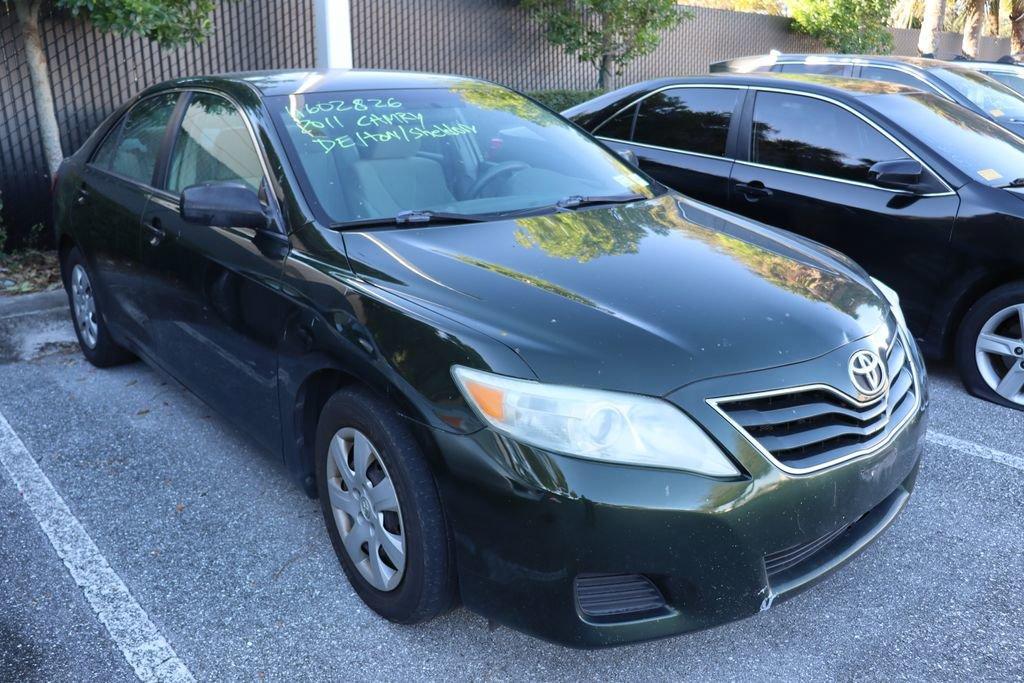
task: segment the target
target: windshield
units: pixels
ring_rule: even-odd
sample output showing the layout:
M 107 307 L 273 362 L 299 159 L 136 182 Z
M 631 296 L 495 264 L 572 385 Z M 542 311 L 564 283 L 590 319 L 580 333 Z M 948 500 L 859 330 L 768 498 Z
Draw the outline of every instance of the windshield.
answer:
M 996 187 L 1004 186 L 1019 178 L 1024 178 L 1024 141 L 992 122 L 948 100 L 924 93 L 897 95 L 880 95 L 871 97 L 870 102 L 878 111 L 919 139 L 927 146 L 974 180 Z
M 487 83 L 469 83 L 450 88 L 309 93 L 267 99 L 309 201 L 321 210 L 329 225 L 388 218 L 407 212 L 493 216 L 551 207 L 567 199 L 612 198 L 655 195 L 651 185 L 622 161 L 592 142 L 585 134 L 529 100 L 509 90 Z
M 1007 118 L 1024 119 L 1024 98 L 1013 91 L 981 73 L 968 70 L 954 70 L 946 68 L 935 68 L 928 71 L 993 118 L 999 120 Z
M 1019 95 L 1024 94 L 1024 68 L 1020 73 L 1016 73 L 1000 71 L 992 71 L 984 72 L 986 75 L 1011 89 Z

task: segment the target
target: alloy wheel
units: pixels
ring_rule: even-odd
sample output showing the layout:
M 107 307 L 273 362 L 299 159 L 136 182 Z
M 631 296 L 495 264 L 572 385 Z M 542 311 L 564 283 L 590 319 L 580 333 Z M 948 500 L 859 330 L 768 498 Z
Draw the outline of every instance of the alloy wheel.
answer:
M 71 288 L 72 298 L 75 314 L 75 321 L 82 340 L 90 349 L 95 348 L 98 340 L 98 326 L 94 292 L 88 275 L 82 264 L 76 264 L 72 270 L 71 279 Z
M 988 386 L 1003 398 L 1018 405 L 1024 405 L 1024 304 L 1017 304 L 1005 308 L 994 314 L 983 326 L 976 343 L 976 360 L 981 376 Z
M 406 563 L 406 540 L 401 508 L 393 482 L 377 449 L 365 434 L 356 429 L 346 427 L 337 431 L 330 441 L 326 470 L 327 487 L 334 519 L 347 554 L 364 579 L 377 590 L 390 591 L 398 587 L 404 574 Z

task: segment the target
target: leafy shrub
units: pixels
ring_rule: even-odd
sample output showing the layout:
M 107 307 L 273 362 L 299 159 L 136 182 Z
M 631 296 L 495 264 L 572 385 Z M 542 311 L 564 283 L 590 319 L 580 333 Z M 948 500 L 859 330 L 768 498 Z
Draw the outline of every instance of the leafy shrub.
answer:
M 586 90 L 582 91 L 574 90 L 545 90 L 526 93 L 531 97 L 553 110 L 558 112 L 602 94 L 603 91 L 597 90 Z
M 46 247 L 47 236 L 46 227 L 41 221 L 31 226 L 29 232 L 29 243 L 30 247 L 41 249 Z
M 892 8 L 891 0 L 792 0 L 790 6 L 794 29 L 819 39 L 829 50 L 842 53 L 887 54 L 892 50 L 892 35 L 888 29 L 887 24 Z

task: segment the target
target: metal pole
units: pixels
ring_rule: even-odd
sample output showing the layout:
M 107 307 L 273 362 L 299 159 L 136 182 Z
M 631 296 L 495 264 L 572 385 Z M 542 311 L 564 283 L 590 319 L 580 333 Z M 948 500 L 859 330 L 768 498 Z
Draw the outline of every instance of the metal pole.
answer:
M 353 68 L 353 59 L 351 17 L 351 7 L 350 0 L 315 0 L 316 54 L 317 67 L 321 69 L 344 68 Z

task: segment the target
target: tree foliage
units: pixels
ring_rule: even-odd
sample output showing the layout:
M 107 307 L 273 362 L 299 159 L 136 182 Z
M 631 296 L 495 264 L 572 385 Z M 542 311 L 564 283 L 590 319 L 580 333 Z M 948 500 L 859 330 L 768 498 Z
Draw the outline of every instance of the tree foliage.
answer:
M 559 112 L 596 97 L 603 93 L 601 90 L 545 90 L 541 91 L 530 91 L 525 93 L 545 106 L 554 111 Z
M 598 88 L 605 89 L 612 73 L 621 74 L 625 66 L 638 57 L 651 53 L 660 42 L 660 32 L 675 26 L 690 14 L 678 7 L 675 0 L 523 0 L 522 5 L 544 26 L 550 42 L 577 56 L 580 61 L 593 64 L 599 71 Z
M 687 0 L 686 5 L 740 12 L 764 14 L 776 16 L 787 16 L 787 3 L 783 0 Z
M 892 10 L 891 0 L 794 0 L 790 5 L 794 28 L 822 41 L 826 47 L 833 51 L 845 53 L 888 53 L 892 48 L 892 36 L 886 25 Z
M 212 30 L 212 13 L 215 7 L 215 0 L 54 0 L 49 6 L 68 12 L 74 17 L 88 20 L 101 31 L 141 35 L 163 46 L 174 46 L 203 40 Z M 49 73 L 49 67 L 40 25 L 40 13 L 44 5 L 43 0 L 5 0 L 14 7 L 25 48 L 25 59 L 30 77 L 42 144 L 49 172 L 55 174 L 63 156 Z
M 485 82 L 465 82 L 452 89 L 458 93 L 464 101 L 480 108 L 511 113 L 520 118 L 546 126 L 558 121 L 548 113 L 517 93 L 501 86 Z
M 102 31 L 116 32 L 124 34 L 133 33 L 143 36 L 165 46 L 171 46 L 200 41 L 208 35 L 212 28 L 211 15 L 215 7 L 215 0 L 56 0 L 55 5 L 69 11 L 75 17 L 81 16 L 90 20 L 93 25 Z

